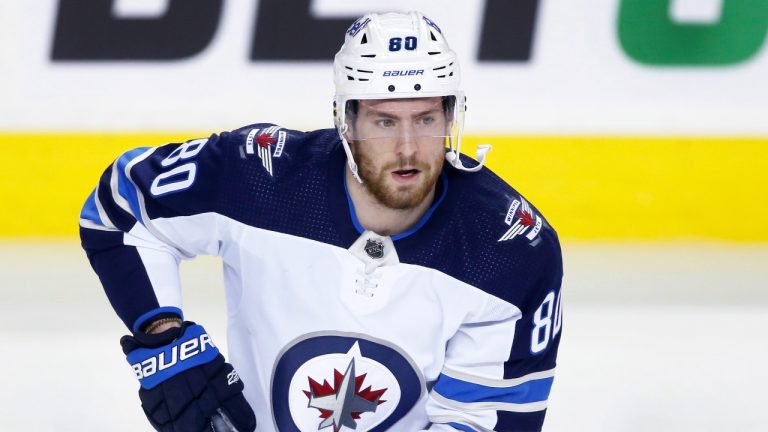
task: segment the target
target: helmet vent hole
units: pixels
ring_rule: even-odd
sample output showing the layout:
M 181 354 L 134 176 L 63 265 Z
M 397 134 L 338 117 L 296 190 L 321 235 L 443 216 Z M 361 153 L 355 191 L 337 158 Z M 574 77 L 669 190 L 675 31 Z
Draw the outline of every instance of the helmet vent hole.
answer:
M 347 77 L 349 81 L 354 81 L 355 79 L 351 76 L 348 75 Z
M 433 68 L 434 71 L 445 69 L 448 66 L 440 66 L 442 67 Z
M 367 38 L 367 34 L 365 33 L 364 32 L 360 43 L 361 44 L 367 44 L 368 42 Z
M 430 55 L 434 55 L 441 54 L 441 52 L 439 51 L 431 51 L 427 53 Z
M 430 31 L 431 40 L 436 42 L 437 40 L 436 36 L 435 36 L 434 32 Z
M 449 76 L 453 76 L 455 74 L 452 72 L 450 72 Z
M 357 69 L 358 72 L 365 73 L 373 73 L 373 71 L 365 70 Z
M 361 55 L 361 57 L 370 58 L 375 58 L 376 56 L 376 54 L 364 54 L 366 55 Z
M 440 75 L 438 76 L 436 77 L 438 78 L 446 78 L 446 75 Z
M 369 81 L 369 79 L 367 78 L 359 78 L 358 81 Z
M 349 66 L 345 66 L 345 68 L 351 71 L 352 69 L 353 71 L 353 68 Z
M 388 88 L 389 92 L 394 92 L 396 88 L 395 87 L 394 85 L 389 85 Z

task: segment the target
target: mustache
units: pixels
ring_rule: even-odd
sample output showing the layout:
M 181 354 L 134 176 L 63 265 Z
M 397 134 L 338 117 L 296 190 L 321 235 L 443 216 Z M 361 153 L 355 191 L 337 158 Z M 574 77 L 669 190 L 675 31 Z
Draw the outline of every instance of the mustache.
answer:
M 408 167 L 422 171 L 426 171 L 429 169 L 429 165 L 427 163 L 416 160 L 414 157 L 402 157 L 397 160 L 392 162 L 387 163 L 382 169 L 386 171 L 391 171 L 403 169 L 406 167 Z

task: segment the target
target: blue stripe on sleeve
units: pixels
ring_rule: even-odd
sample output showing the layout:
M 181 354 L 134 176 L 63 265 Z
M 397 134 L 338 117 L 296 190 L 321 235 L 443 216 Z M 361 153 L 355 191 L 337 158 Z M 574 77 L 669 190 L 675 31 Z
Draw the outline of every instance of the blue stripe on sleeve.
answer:
M 111 168 L 101 177 L 97 191 L 97 197 L 102 208 L 116 228 L 122 231 L 127 232 L 131 230 L 133 226 L 137 223 L 137 219 L 133 216 L 129 209 L 127 211 L 115 203 L 115 197 L 112 192 L 110 183 L 112 170 Z
M 87 199 L 81 211 L 80 218 L 89 220 L 103 226 L 104 225 L 99 215 L 95 200 L 95 194 L 96 190 L 94 189 L 90 194 Z
M 468 432 L 476 432 L 475 430 L 465 425 L 459 424 L 459 423 L 452 422 L 447 424 L 457 430 Z
M 142 147 L 126 152 L 117 160 L 118 184 L 118 192 L 128 203 L 131 210 L 135 218 L 144 224 L 141 214 L 141 209 L 139 205 L 138 197 L 136 189 L 125 173 L 125 167 L 134 159 L 148 150 L 148 147 Z
M 460 380 L 441 374 L 434 388 L 435 391 L 446 398 L 465 403 L 478 402 L 496 402 L 521 404 L 544 401 L 548 398 L 554 377 L 545 378 L 528 381 L 518 385 L 509 387 L 491 387 Z

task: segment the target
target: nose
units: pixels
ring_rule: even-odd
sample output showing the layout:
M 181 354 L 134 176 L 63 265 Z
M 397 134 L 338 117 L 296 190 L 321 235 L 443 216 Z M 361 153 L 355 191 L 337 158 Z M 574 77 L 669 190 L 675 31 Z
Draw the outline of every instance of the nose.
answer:
M 403 127 L 400 132 L 397 142 L 396 151 L 397 154 L 405 157 L 409 157 L 415 154 L 417 150 L 417 141 L 415 131 L 413 126 L 409 125 Z

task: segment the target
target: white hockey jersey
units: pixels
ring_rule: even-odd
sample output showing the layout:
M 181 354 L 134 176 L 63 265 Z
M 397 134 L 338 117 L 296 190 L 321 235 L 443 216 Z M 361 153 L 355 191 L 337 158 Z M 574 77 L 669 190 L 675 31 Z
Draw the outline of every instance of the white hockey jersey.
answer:
M 126 152 L 108 168 L 84 206 L 80 219 L 82 242 L 116 312 L 132 331 L 162 312 L 182 313 L 178 267 L 180 260 L 207 253 L 223 258 L 228 315 L 228 357 L 245 383 L 245 393 L 256 414 L 259 431 L 517 431 L 540 430 L 553 377 L 561 326 L 560 286 L 563 275 L 557 235 L 540 213 L 513 189 L 487 169 L 470 174 L 446 167 L 441 175 L 433 205 L 412 230 L 389 238 L 363 230 L 345 188 L 345 155 L 335 130 L 299 132 L 264 123 L 204 139 Z

